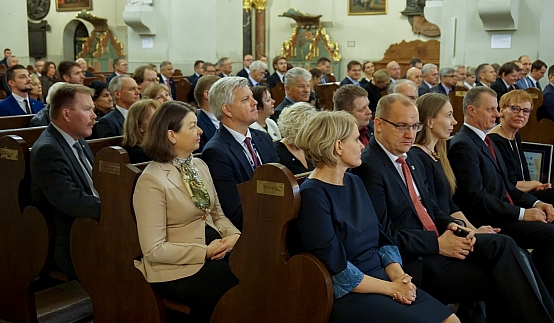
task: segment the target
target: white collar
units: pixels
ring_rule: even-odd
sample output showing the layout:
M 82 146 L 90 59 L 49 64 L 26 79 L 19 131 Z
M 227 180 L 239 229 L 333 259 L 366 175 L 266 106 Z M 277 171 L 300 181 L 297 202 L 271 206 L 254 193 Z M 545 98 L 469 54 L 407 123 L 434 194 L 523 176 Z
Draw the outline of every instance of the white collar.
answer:
M 484 141 L 486 136 L 486 133 L 483 131 L 465 122 L 464 123 L 465 127 L 466 126 L 478 135 L 480 139 Z

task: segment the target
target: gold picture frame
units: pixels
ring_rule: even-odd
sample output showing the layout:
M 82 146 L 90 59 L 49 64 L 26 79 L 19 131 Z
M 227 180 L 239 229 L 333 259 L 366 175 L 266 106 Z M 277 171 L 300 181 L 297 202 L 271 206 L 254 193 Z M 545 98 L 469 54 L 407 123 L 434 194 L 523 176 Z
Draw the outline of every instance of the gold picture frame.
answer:
M 348 15 L 368 15 L 387 14 L 388 0 L 348 0 Z
M 92 0 L 55 0 L 56 2 L 56 11 L 61 12 L 75 11 L 88 10 L 92 10 Z

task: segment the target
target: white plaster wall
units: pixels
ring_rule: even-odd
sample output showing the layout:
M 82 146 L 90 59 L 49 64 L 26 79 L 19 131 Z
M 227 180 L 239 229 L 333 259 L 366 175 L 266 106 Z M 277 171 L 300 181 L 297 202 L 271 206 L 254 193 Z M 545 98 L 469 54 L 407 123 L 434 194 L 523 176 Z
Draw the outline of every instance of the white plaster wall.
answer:
M 292 18 L 277 17 L 291 7 L 313 15 L 323 14 L 321 19 L 331 40 L 339 43 L 339 51 L 342 56 L 339 79 L 345 77 L 347 63 L 351 60 L 381 60 L 385 52 L 391 44 L 399 43 L 403 40 L 409 41 L 419 39 L 425 42 L 431 38 L 420 35 L 415 35 L 407 18 L 400 13 L 406 8 L 406 1 L 394 0 L 388 0 L 388 13 L 384 15 L 366 15 L 348 16 L 348 0 L 269 0 L 268 7 L 267 27 L 270 31 L 268 41 L 267 56 L 271 58 L 281 53 L 282 42 L 289 39 L 293 29 L 290 23 L 295 23 Z M 355 41 L 355 47 L 347 47 L 347 41 Z
M 27 31 L 28 30 L 27 19 L 24 18 L 27 16 L 26 5 L 26 1 L 11 1 L 8 6 L 6 3 L 2 2 L 2 10 L 0 10 L 0 29 L 2 32 L 0 39 L 0 45 L 1 59 L 3 59 L 3 52 L 4 48 L 10 48 L 13 54 L 17 56 L 20 64 L 29 65 L 29 51 Z M 24 32 L 10 32 L 13 31 L 19 31 L 19 30 Z M 23 34 L 25 38 L 21 38 Z

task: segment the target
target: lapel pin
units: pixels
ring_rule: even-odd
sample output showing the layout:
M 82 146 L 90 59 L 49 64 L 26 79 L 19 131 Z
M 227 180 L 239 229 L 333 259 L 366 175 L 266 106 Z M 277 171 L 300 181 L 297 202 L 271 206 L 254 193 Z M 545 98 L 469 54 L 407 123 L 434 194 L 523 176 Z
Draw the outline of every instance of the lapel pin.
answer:
M 415 170 L 415 168 L 412 164 L 411 169 L 414 170 Z

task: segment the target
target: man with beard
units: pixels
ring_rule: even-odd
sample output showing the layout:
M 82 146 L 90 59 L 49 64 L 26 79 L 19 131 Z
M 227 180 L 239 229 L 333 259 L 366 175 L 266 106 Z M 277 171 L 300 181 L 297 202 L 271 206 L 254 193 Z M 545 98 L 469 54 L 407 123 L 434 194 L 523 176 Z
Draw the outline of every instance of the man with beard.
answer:
M 0 102 L 0 116 L 11 116 L 29 114 L 37 114 L 43 107 L 44 104 L 27 96 L 32 89 L 30 76 L 28 70 L 23 66 L 18 64 L 13 66 L 6 71 L 5 77 L 11 90 L 11 95 Z

